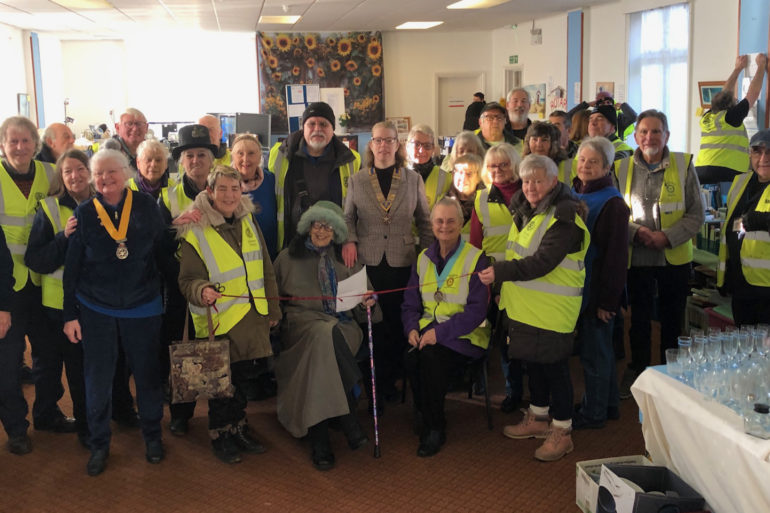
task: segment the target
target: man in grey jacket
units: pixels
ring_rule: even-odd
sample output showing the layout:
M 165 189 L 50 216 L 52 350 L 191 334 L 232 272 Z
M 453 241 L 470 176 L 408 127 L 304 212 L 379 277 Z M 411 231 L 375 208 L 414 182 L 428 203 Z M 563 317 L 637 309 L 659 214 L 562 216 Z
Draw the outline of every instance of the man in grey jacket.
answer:
M 621 398 L 629 398 L 631 385 L 637 376 L 651 363 L 651 321 L 657 291 L 661 355 L 665 355 L 665 349 L 677 346 L 685 311 L 692 255 L 692 239 L 704 223 L 704 211 L 698 179 L 693 167 L 692 155 L 669 151 L 667 144 L 670 135 L 665 114 L 656 110 L 648 110 L 639 115 L 634 134 L 638 147 L 633 156 L 616 162 L 615 167 L 619 191 L 625 198 L 632 212 L 629 224 L 630 264 L 627 281 L 631 311 L 630 341 L 632 360 L 624 375 L 620 391 Z

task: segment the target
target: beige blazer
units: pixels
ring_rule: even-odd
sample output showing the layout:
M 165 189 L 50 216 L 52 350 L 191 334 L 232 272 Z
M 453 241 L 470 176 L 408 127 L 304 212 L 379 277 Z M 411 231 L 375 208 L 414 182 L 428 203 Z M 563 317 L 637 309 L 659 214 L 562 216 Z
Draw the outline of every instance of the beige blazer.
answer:
M 363 169 L 350 177 L 344 212 L 349 233 L 348 241 L 356 242 L 359 261 L 365 265 L 379 265 L 384 254 L 389 265 L 393 267 L 410 267 L 416 260 L 415 240 L 412 231 L 412 224 L 416 226 L 421 248 L 426 248 L 433 240 L 429 211 L 423 179 L 417 172 L 402 167 L 402 180 L 390 211 L 391 221 L 388 225 L 383 220 L 384 214 L 380 207 L 369 177 L 369 169 Z

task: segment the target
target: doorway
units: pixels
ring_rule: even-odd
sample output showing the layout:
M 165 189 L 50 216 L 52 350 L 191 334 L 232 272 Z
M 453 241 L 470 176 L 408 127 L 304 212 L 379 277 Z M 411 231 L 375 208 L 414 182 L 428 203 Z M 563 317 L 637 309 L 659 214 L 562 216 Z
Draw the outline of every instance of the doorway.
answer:
M 465 72 L 461 73 L 436 74 L 436 80 L 438 108 L 437 109 L 438 117 L 436 125 L 436 137 L 452 137 L 461 131 L 465 117 L 465 112 L 468 106 L 472 101 L 474 93 L 478 91 L 484 92 L 485 82 L 485 74 L 481 72 Z

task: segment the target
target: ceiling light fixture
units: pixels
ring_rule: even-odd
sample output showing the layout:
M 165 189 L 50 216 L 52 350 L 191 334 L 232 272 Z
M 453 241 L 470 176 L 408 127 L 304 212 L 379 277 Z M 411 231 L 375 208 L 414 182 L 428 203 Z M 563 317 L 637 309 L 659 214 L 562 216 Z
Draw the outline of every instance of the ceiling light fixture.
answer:
M 411 22 L 406 22 L 394 28 L 399 29 L 406 29 L 404 30 L 413 29 L 427 29 L 443 24 L 443 21 L 424 21 L 420 22 L 415 21 Z
M 298 15 L 286 16 L 263 16 L 265 15 L 259 17 L 258 23 L 263 24 L 294 24 L 302 17 Z
M 484 9 L 496 6 L 507 2 L 510 0 L 461 0 L 447 6 L 447 9 Z
M 114 6 L 105 0 L 53 0 L 54 3 L 70 10 L 87 9 L 112 9 Z

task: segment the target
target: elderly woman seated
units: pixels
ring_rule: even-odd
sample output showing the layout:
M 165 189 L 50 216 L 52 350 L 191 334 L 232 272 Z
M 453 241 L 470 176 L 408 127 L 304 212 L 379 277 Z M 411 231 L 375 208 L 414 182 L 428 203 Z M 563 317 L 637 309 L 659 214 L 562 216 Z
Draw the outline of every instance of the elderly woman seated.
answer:
M 442 198 L 434 207 L 431 213 L 432 230 L 436 240 L 425 250 L 421 252 L 413 268 L 402 306 L 402 317 L 405 333 L 412 348 L 407 352 L 406 365 L 413 392 L 417 418 L 416 425 L 422 424 L 417 456 L 428 457 L 437 453 L 445 441 L 446 421 L 444 411 L 444 401 L 453 372 L 467 363 L 484 355 L 489 342 L 489 328 L 485 322 L 490 292 L 474 273 L 489 266 L 489 260 L 480 250 L 462 240 L 460 234 L 463 223 L 462 207 L 456 199 Z
M 347 240 L 348 234 L 342 210 L 333 202 L 319 201 L 302 215 L 297 226 L 297 235 L 274 262 L 280 295 L 292 297 L 284 302 L 285 315 L 281 328 L 282 351 L 277 358 L 275 371 L 278 384 L 277 411 L 279 421 L 294 436 L 299 438 L 309 434 L 312 448 L 312 463 L 317 470 L 329 470 L 335 462 L 328 431 L 330 420 L 338 419 L 351 449 L 357 449 L 369 442 L 356 417 L 356 399 L 352 391 L 361 377 L 355 357 L 364 336 L 356 321 L 366 322 L 366 313 L 361 304 L 348 311 L 337 311 L 335 300 L 338 283 L 361 270 L 361 263 L 349 268 L 343 262 L 340 244 Z M 374 299 L 366 298 L 366 304 L 374 307 Z

